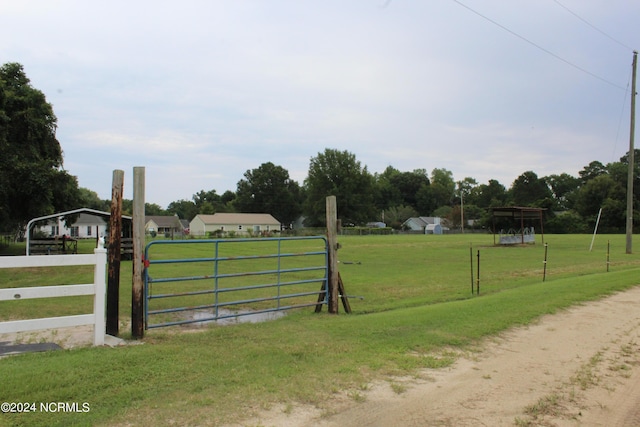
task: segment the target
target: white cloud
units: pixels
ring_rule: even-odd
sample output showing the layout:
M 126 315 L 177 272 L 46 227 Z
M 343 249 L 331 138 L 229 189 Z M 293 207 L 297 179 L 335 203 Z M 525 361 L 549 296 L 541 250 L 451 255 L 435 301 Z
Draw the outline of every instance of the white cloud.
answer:
M 630 76 L 631 51 L 594 31 L 553 2 L 518 3 L 466 0 L 465 4 L 560 57 L 607 80 L 603 82 L 554 57 L 453 2 L 379 2 L 374 0 L 306 2 L 279 0 L 274 2 L 217 0 L 110 2 L 102 3 L 65 0 L 54 3 L 38 0 L 27 2 L 5 2 L 0 5 L 0 50 L 4 61 L 21 62 L 35 87 L 44 92 L 59 118 L 58 137 L 65 153 L 65 167 L 79 178 L 80 184 L 109 199 L 111 171 L 141 165 L 147 168 L 147 201 L 165 206 L 173 200 L 188 199 L 200 189 L 233 190 L 245 171 L 268 161 L 283 166 L 301 184 L 307 174 L 309 159 L 326 148 L 348 149 L 372 172 L 382 172 L 389 164 L 401 170 L 445 168 L 454 172 L 455 180 L 470 176 L 482 182 L 495 178 L 508 187 L 523 171 L 532 170 L 540 176 L 566 172 L 574 175 L 592 160 L 615 161 L 626 152 L 629 121 L 624 91 L 608 83 L 625 87 Z M 640 5 L 618 0 L 583 2 L 567 0 L 562 3 L 614 37 L 632 46 L 640 36 L 634 17 L 640 13 Z

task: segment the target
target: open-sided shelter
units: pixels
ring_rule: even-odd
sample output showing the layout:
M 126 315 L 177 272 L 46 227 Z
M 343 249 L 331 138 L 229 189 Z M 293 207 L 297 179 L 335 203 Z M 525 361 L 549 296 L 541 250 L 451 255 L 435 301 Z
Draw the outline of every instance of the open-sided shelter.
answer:
M 515 227 L 520 227 L 517 233 L 511 233 L 517 238 L 501 239 L 501 244 L 527 243 L 525 236 L 534 234 L 529 232 L 525 226 L 533 221 L 534 222 L 539 222 L 540 229 L 543 243 L 544 243 L 543 218 L 543 213 L 546 209 L 545 208 L 523 207 L 491 207 L 493 228 L 494 244 L 496 243 L 495 239 L 496 233 L 496 218 L 503 218 L 510 219 L 512 223 Z
M 98 238 L 105 235 L 111 213 L 88 208 L 80 208 L 64 212 L 61 212 L 31 219 L 27 224 L 26 231 L 26 256 L 37 252 L 46 254 L 56 252 L 73 253 L 73 250 L 67 251 L 68 242 L 72 241 L 77 238 Z M 122 232 L 124 237 L 132 237 L 132 217 L 122 215 Z M 32 230 L 38 225 L 42 228 L 47 226 L 49 236 L 45 239 L 34 240 Z M 74 219 L 73 223 L 67 228 L 65 222 L 70 217 Z M 34 246 L 40 246 L 38 251 Z

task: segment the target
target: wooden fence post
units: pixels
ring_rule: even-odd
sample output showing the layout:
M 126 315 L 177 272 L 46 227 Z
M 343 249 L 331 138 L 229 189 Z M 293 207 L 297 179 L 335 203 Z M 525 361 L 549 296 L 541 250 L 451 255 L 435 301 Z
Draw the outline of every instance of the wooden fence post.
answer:
M 132 217 L 133 227 L 133 271 L 132 284 L 131 329 L 133 338 L 143 338 L 144 334 L 144 309 L 143 268 L 144 266 L 143 261 L 144 239 L 145 235 L 144 231 L 145 211 L 145 167 L 134 167 L 133 172 L 133 213 Z
M 326 199 L 326 214 L 327 230 L 328 256 L 329 281 L 328 286 L 329 295 L 328 308 L 328 312 L 334 314 L 338 313 L 339 276 L 337 252 L 338 248 L 337 235 L 337 209 L 335 196 L 328 196 Z
M 122 199 L 124 171 L 120 170 L 113 170 L 111 212 L 109 226 L 108 255 L 108 273 L 106 333 L 113 336 L 118 336 L 119 332 L 119 296 L 121 253 L 122 215 Z

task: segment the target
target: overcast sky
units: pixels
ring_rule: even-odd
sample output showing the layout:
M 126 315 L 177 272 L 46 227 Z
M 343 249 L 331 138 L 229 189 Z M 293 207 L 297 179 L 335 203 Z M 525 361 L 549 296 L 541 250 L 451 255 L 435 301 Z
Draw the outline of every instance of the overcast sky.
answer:
M 373 174 L 391 166 L 403 171 L 440 168 L 451 170 L 456 181 L 470 176 L 482 183 L 495 178 L 508 188 L 521 173 L 531 170 L 541 176 L 566 172 L 574 176 L 591 161 L 617 162 L 629 147 L 630 91 L 633 50 L 640 46 L 640 2 L 633 0 L 237 0 L 170 1 L 0 0 L 0 62 L 20 62 L 35 88 L 43 91 L 58 118 L 57 136 L 63 148 L 65 169 L 79 179 L 79 185 L 97 192 L 101 199 L 110 199 L 113 169 L 125 170 L 125 198 L 132 198 L 132 167 L 146 167 L 146 201 L 166 208 L 171 201 L 190 198 L 199 190 L 233 191 L 245 172 L 269 161 L 288 170 L 292 178 L 302 184 L 306 177 L 310 159 L 327 148 L 350 151 Z

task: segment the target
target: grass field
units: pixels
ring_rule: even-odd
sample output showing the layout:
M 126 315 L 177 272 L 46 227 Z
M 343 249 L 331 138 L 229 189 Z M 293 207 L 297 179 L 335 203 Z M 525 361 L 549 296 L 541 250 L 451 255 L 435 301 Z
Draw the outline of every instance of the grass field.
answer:
M 235 420 L 280 402 L 303 402 L 321 405 L 324 398 L 341 390 L 358 389 L 373 379 L 390 379 L 395 375 L 410 375 L 422 367 L 447 366 L 453 357 L 441 351 L 451 348 L 469 349 L 482 338 L 531 321 L 540 316 L 639 284 L 640 256 L 625 254 L 625 235 L 598 236 L 590 253 L 591 235 L 547 235 L 547 273 L 543 283 L 545 246 L 541 242 L 523 247 L 494 247 L 492 235 L 469 235 L 353 236 L 340 238 L 340 270 L 354 313 L 349 315 L 314 314 L 312 308 L 295 311 L 282 318 L 265 323 L 210 327 L 193 334 L 180 327 L 149 330 L 141 345 L 112 348 L 87 348 L 19 356 L 0 359 L 0 402 L 89 402 L 91 410 L 85 413 L 53 413 L 0 414 L 0 425 L 214 425 Z M 0 270 L 0 287 L 11 287 L 91 281 L 92 269 Z M 0 304 L 0 319 L 67 314 L 81 309 L 90 310 L 90 299 L 77 297 L 38 303 L 22 301 Z M 131 262 L 122 263 L 120 316 L 125 324 L 131 307 Z M 473 262 L 474 286 L 477 279 L 478 250 L 480 254 L 480 296 L 471 294 L 471 258 Z M 608 241 L 611 249 L 609 273 L 606 266 Z M 182 256 L 193 256 L 189 249 Z

